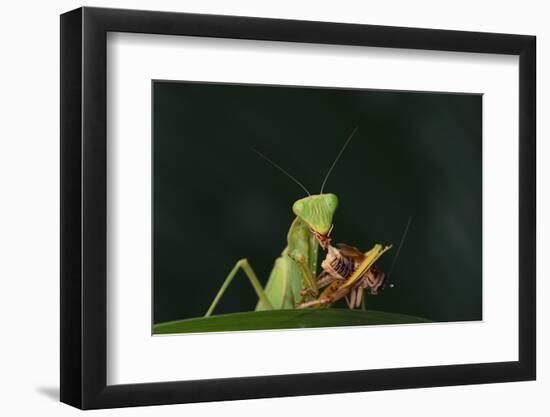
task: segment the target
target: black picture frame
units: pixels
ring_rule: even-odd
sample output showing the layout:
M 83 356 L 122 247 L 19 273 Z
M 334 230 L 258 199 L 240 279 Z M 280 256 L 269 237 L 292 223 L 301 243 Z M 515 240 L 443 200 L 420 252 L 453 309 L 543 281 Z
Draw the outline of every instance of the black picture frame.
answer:
M 61 353 L 61 401 L 79 408 L 89 409 L 334 393 L 532 380 L 536 378 L 536 258 L 536 115 L 536 40 L 534 36 L 302 21 L 244 17 L 95 8 L 83 7 L 61 15 Z M 279 41 L 517 55 L 519 59 L 519 286 L 519 361 L 506 362 L 284 375 L 117 385 L 107 385 L 106 246 L 107 242 L 106 207 L 107 174 L 106 117 L 106 41 L 108 32 L 123 32 Z

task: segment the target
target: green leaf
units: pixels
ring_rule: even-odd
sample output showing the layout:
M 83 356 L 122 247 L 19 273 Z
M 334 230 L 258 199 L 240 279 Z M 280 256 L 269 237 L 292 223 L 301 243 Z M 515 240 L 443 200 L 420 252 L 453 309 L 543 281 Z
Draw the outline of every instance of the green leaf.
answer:
M 417 323 L 429 322 L 429 320 L 417 317 L 369 310 L 368 311 L 330 308 L 321 310 L 311 309 L 304 309 L 245 312 L 167 322 L 154 325 L 153 334 L 190 333 L 196 333 L 222 331 L 263 330 L 272 329 L 316 328 L 325 327 L 396 324 Z

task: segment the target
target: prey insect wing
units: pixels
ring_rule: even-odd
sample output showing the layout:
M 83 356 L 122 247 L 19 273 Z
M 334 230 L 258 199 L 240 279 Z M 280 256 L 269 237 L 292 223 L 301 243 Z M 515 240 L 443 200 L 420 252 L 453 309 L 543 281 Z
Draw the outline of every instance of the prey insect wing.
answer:
M 365 257 L 364 253 L 355 247 L 343 243 L 339 243 L 335 246 L 337 246 L 341 253 L 341 254 L 350 258 L 354 258 L 362 259 Z

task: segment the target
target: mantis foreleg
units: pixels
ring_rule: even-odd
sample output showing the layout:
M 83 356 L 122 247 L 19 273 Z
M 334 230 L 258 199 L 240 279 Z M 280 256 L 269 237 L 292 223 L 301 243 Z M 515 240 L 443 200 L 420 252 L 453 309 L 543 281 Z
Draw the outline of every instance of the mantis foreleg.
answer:
M 257 295 L 260 301 L 266 309 L 274 309 L 255 273 L 251 267 L 247 259 L 240 259 L 235 265 L 226 278 L 204 317 L 210 317 L 215 308 L 223 295 L 237 273 L 241 268 L 249 280 Z
M 308 289 L 310 294 L 317 297 L 318 292 L 316 279 L 311 270 L 310 267 L 305 260 L 304 256 L 300 254 L 294 254 L 290 253 L 289 256 L 292 259 L 298 264 L 300 268 L 300 272 L 303 283 L 303 287 Z

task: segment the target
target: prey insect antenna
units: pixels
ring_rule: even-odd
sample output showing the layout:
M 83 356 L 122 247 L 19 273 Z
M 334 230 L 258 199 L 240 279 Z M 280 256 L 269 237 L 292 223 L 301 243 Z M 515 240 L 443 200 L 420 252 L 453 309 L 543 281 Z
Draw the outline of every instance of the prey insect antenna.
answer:
M 311 195 L 307 188 L 293 176 L 277 164 L 266 156 L 257 150 L 256 149 L 252 149 L 253 153 L 254 152 L 264 159 L 273 166 L 279 170 L 288 177 L 292 180 L 304 190 L 307 194 L 309 196 Z
M 355 134 L 359 127 L 359 125 L 357 125 L 351 134 L 346 141 L 329 169 L 324 179 L 321 187 L 320 194 L 322 194 L 325 185 L 334 167 L 345 149 Z
M 402 247 L 408 232 L 412 219 L 412 217 L 410 216 L 402 236 L 398 247 L 396 253 L 395 257 L 394 257 L 387 276 L 390 277 L 396 264 L 398 258 Z

